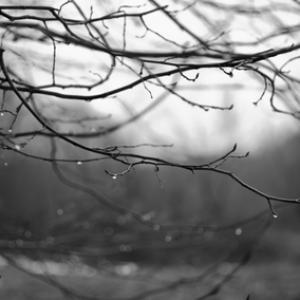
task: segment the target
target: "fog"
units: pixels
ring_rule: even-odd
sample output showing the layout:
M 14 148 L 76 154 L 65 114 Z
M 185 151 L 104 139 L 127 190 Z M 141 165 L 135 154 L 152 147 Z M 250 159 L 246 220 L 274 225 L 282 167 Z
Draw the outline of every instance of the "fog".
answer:
M 260 299 L 273 299 L 279 295 L 288 299 L 298 299 L 300 291 L 294 286 L 299 260 L 299 169 L 300 165 L 299 98 L 298 2 L 288 3 L 277 1 L 214 2 L 164 1 L 158 4 L 154 1 L 43 1 L 28 1 L 21 2 L 35 7 L 0 7 L 1 58 L 0 147 L 0 271 L 3 275 L 1 295 L 16 294 L 12 283 L 15 276 L 17 286 L 31 297 L 39 297 L 50 289 L 48 299 L 62 299 L 67 295 L 84 299 L 88 294 L 98 300 L 98 288 L 107 299 L 143 299 L 149 297 L 173 296 L 177 299 L 206 299 L 223 289 L 214 299 L 252 299 L 252 294 Z M 28 275 L 47 284 L 34 283 L 33 288 L 27 290 Z M 285 271 L 291 278 L 291 289 L 282 275 Z M 20 5 L 20 1 L 3 1 L 3 5 Z M 24 300 L 21 294 L 14 299 Z

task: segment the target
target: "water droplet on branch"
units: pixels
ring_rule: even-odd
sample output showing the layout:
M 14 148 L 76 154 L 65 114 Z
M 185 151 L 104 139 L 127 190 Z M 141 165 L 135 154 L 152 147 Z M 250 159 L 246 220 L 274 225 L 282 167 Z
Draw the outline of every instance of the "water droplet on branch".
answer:
M 239 236 L 240 235 L 241 235 L 243 231 L 242 232 L 242 228 L 236 228 L 235 231 L 235 235 Z
M 61 216 L 61 215 L 65 214 L 64 213 L 63 209 L 59 208 L 58 210 L 57 208 L 57 215 Z
M 159 224 L 154 224 L 153 227 L 154 232 L 155 231 L 159 231 L 161 227 L 160 226 Z
M 154 218 L 155 214 L 153 211 L 151 211 L 142 215 L 142 220 L 145 221 L 150 221 Z
M 172 236 L 168 234 L 168 235 L 165 236 L 165 242 L 171 242 L 173 238 Z

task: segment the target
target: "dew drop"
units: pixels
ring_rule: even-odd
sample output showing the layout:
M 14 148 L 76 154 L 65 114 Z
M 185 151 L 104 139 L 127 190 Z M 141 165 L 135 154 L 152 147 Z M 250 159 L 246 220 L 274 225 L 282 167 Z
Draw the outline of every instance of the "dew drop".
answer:
M 57 215 L 61 216 L 61 215 L 65 214 L 64 213 L 63 209 L 59 208 L 59 210 L 58 208 L 56 212 L 57 214 Z
M 117 266 L 115 268 L 116 273 L 123 276 L 128 276 L 133 274 L 138 271 L 138 266 L 136 264 L 132 263 L 128 263 L 123 265 Z
M 274 212 L 273 211 L 272 215 L 274 219 L 277 219 L 278 218 L 278 214 Z
M 4 162 L 3 166 L 4 165 L 6 168 L 8 166 L 8 162 Z
M 171 235 L 166 235 L 165 238 L 165 242 L 171 242 L 173 238 L 172 237 Z
M 152 220 L 155 215 L 156 214 L 152 211 L 149 212 L 142 215 L 142 220 L 144 221 L 148 221 Z
M 242 228 L 236 228 L 235 231 L 235 235 L 239 236 L 240 235 L 242 234 Z
M 160 226 L 159 224 L 154 224 L 153 227 L 154 232 L 155 231 L 159 231 L 161 227 Z
M 21 150 L 21 146 L 17 144 L 14 146 L 17 151 L 20 151 Z
M 8 133 L 12 133 L 12 129 L 8 129 Z
M 78 165 L 82 165 L 84 163 L 81 161 L 77 161 L 76 165 L 77 164 Z
M 116 180 L 118 176 L 116 175 L 118 174 L 114 174 L 113 176 L 112 174 L 112 179 L 115 180 Z
M 2 113 L 1 111 L 0 116 L 3 117 L 4 115 L 3 111 Z

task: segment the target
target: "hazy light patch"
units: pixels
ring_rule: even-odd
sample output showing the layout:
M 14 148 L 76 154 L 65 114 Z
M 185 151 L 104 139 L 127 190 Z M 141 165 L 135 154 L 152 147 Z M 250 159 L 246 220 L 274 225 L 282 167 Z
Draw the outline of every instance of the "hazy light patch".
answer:
M 237 142 L 241 151 L 257 150 L 265 147 L 269 147 L 270 143 L 278 145 L 282 143 L 292 135 L 298 133 L 297 125 L 297 121 L 288 116 L 283 116 L 270 110 L 268 103 L 262 103 L 257 107 L 253 105 L 249 99 L 244 101 L 238 101 L 242 98 L 249 98 L 249 94 L 245 92 L 244 95 L 236 96 L 235 107 L 233 111 L 223 112 L 216 111 L 206 112 L 201 112 L 196 109 L 179 102 L 171 105 L 164 104 L 154 112 L 147 117 L 148 125 L 152 130 L 152 134 L 156 143 L 160 144 L 167 143 L 174 144 L 178 152 L 195 155 L 200 154 L 213 155 L 231 147 Z M 140 131 L 145 140 L 145 132 L 139 125 L 134 136 L 138 136 Z M 147 137 L 152 141 L 151 135 Z
M 118 275 L 123 276 L 131 276 L 137 273 L 138 269 L 138 265 L 134 263 L 125 263 L 127 264 L 123 264 L 115 266 L 115 271 Z
M 213 71 L 200 69 L 198 81 L 192 83 L 182 78 L 175 80 L 180 81 L 178 92 L 188 99 L 199 104 L 225 106 L 235 105 L 232 111 L 221 111 L 211 109 L 207 112 L 198 107 L 192 107 L 173 95 L 168 96 L 164 102 L 137 121 L 119 131 L 114 137 L 126 144 L 150 143 L 159 144 L 174 144 L 174 151 L 179 153 L 212 155 L 230 147 L 237 142 L 240 149 L 245 151 L 262 148 L 272 143 L 277 144 L 284 143 L 284 139 L 298 132 L 297 123 L 292 117 L 272 112 L 267 93 L 257 107 L 253 103 L 260 97 L 264 86 L 261 78 L 251 78 L 252 74 L 234 70 L 217 70 Z M 78 47 L 57 44 L 56 82 L 62 84 L 90 84 L 104 77 L 110 67 L 111 62 L 107 55 Z M 89 104 L 83 104 L 98 115 L 112 114 L 111 124 L 117 124 L 148 107 L 164 90 L 150 83 L 146 82 L 138 86 L 115 95 L 95 100 Z M 54 50 L 51 43 L 37 47 L 34 42 L 26 41 L 19 47 L 15 47 L 18 43 L 8 43 L 3 46 L 13 50 L 4 54 L 15 58 L 8 61 L 13 64 L 20 64 L 20 73 L 24 76 L 32 77 L 34 84 L 51 84 L 52 55 Z M 145 30 L 139 29 L 138 22 L 129 21 L 126 34 L 127 40 L 133 40 L 124 45 L 121 20 L 110 21 L 107 30 L 104 25 L 99 25 L 114 47 L 121 49 L 126 46 L 131 50 L 146 48 L 156 52 L 158 40 L 154 33 L 148 32 L 145 39 L 136 38 Z M 216 28 L 217 33 L 220 25 L 224 26 L 224 36 L 240 42 L 252 42 L 259 38 L 259 28 L 272 32 L 272 24 L 265 26 L 267 21 L 254 18 L 251 23 L 243 17 L 233 18 L 228 25 L 221 12 Z M 139 78 L 135 73 L 125 68 L 117 60 L 116 70 L 108 81 L 96 89 L 68 89 L 68 93 L 88 95 L 100 94 L 124 86 Z M 161 11 L 144 18 L 149 26 L 175 42 L 190 41 Z M 105 2 L 77 0 L 87 16 L 91 13 L 91 5 L 94 5 L 94 17 L 115 11 L 127 1 Z M 265 50 L 280 43 L 288 46 L 294 41 L 292 37 L 286 40 L 279 37 L 267 45 L 240 46 L 244 52 Z M 183 21 L 199 35 L 205 35 L 207 27 L 197 28 L 196 23 L 197 18 L 186 10 L 178 15 Z M 39 105 L 45 104 L 66 107 L 70 110 L 79 106 L 73 103 L 60 105 L 57 99 L 53 101 L 44 96 Z M 70 17 L 78 17 L 72 4 L 68 3 L 62 10 L 62 15 Z M 242 87 L 238 90 L 213 88 L 219 84 L 237 84 Z M 299 61 L 294 61 L 284 68 L 298 74 Z M 148 2 L 131 1 L 131 11 L 135 10 L 135 5 L 144 5 L 145 10 L 151 7 Z M 279 67 L 287 60 L 279 55 L 271 60 Z M 292 12 L 278 17 L 288 16 L 290 23 L 296 24 L 298 21 Z M 58 7 L 65 1 L 45 1 L 42 5 L 49 5 L 53 3 Z M 176 79 L 172 77 L 162 78 L 165 85 Z M 139 70 L 139 64 L 128 62 L 130 67 Z M 256 6 L 265 5 L 270 1 L 256 1 Z M 216 19 L 207 7 L 207 17 Z M 173 43 L 164 42 L 171 49 L 177 48 Z M 28 70 L 28 63 L 33 63 L 33 73 Z M 192 77 L 198 72 L 192 71 L 184 75 Z M 239 4 L 239 1 L 230 1 L 225 4 Z M 49 88 L 53 91 L 65 92 L 58 88 Z M 152 148 L 148 151 L 166 151 Z M 233 72 L 233 77 L 229 77 L 226 73 Z M 161 5 L 167 4 L 171 1 L 163 1 Z M 180 90 L 180 85 L 185 85 L 185 89 Z M 177 1 L 178 7 L 182 7 L 181 2 Z M 159 69 L 153 66 L 153 72 Z M 202 89 L 203 85 L 210 89 Z M 282 103 L 278 105 L 287 108 Z M 251 90 L 246 87 L 251 85 Z
M 7 261 L 5 259 L 5 257 L 4 259 L 1 255 L 0 258 L 0 267 L 3 267 L 7 265 Z
M 29 259 L 25 257 L 16 257 L 16 263 L 26 270 L 35 274 L 42 274 L 40 275 L 46 274 L 58 276 L 68 276 L 73 275 L 77 276 L 92 277 L 96 275 L 97 271 L 94 269 L 78 261 L 78 262 L 67 261 L 67 262 L 43 261 L 36 261 Z M 4 266 L 8 264 L 4 259 Z
M 233 144 L 238 143 L 239 151 L 254 151 L 268 147 L 272 144 L 277 145 L 281 144 L 292 135 L 299 133 L 297 121 L 291 117 L 271 111 L 268 92 L 258 105 L 254 105 L 262 93 L 262 87 L 249 89 L 245 86 L 243 90 L 231 91 L 223 91 L 211 89 L 205 90 L 195 88 L 184 93 L 187 97 L 199 103 L 224 106 L 234 105 L 233 110 L 229 111 L 210 110 L 206 112 L 197 107 L 192 107 L 174 96 L 170 96 L 161 104 L 136 123 L 120 131 L 118 137 L 127 141 L 129 136 L 132 144 L 146 142 L 158 144 L 173 144 L 175 149 L 150 149 L 149 152 L 158 151 L 163 153 L 167 151 L 189 155 L 213 155 L 230 148 Z M 204 81 L 200 74 L 199 81 L 204 84 L 224 83 L 229 84 L 242 84 L 246 82 L 254 87 L 258 83 L 244 72 L 234 72 L 234 80 L 220 72 L 218 75 L 208 71 L 203 74 Z M 137 107 L 147 106 L 152 100 L 147 100 L 147 91 L 140 89 L 138 93 L 128 102 L 133 111 L 138 111 Z M 286 108 L 283 103 L 281 107 Z M 153 91 L 155 96 L 157 91 Z

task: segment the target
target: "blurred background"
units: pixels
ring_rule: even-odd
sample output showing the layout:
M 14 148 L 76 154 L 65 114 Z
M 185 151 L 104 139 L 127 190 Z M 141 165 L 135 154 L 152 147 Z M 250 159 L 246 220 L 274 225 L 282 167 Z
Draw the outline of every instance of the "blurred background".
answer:
M 291 299 L 300 299 L 299 206 L 273 203 L 275 212 L 271 211 L 267 201 L 230 178 L 212 170 L 190 171 L 175 167 L 160 167 L 141 165 L 130 168 L 110 159 L 103 159 L 58 139 L 37 133 L 43 131 L 40 124 L 22 107 L 16 118 L 12 113 L 19 107 L 19 100 L 11 91 L 2 94 L 0 119 L 1 145 L 7 142 L 10 147 L 0 149 L 0 275 L 0 294 L 3 299 L 146 299 Z M 177 164 L 198 165 L 212 162 L 237 145 L 234 155 L 223 162 L 220 169 L 231 171 L 249 185 L 268 194 L 289 198 L 299 198 L 300 136 L 298 119 L 289 114 L 275 112 L 269 103 L 270 92 L 254 74 L 240 70 L 221 70 L 217 68 L 186 72 L 178 81 L 177 91 L 199 104 L 225 107 L 234 106 L 231 110 L 214 109 L 204 110 L 179 100 L 170 92 L 162 97 L 162 86 L 148 83 L 116 95 L 88 102 L 73 100 L 62 101 L 48 96 L 36 96 L 32 103 L 47 122 L 59 132 L 83 134 L 73 139 L 91 148 L 117 148 L 124 152 L 161 158 Z M 37 86 L 47 83 L 51 77 L 52 48 L 43 44 L 37 49 L 38 39 L 8 39 L 4 40 L 6 63 L 23 80 Z M 57 44 L 57 79 L 63 84 L 94 81 L 95 72 L 107 72 L 107 55 L 85 49 Z M 243 15 L 243 6 L 236 10 L 238 3 L 234 1 L 228 5 L 229 14 L 219 11 L 220 24 L 216 24 L 217 31 L 226 23 L 231 40 L 246 40 L 258 31 L 252 18 L 262 19 L 262 15 L 256 14 Z M 265 1 L 266 8 L 276 2 L 277 22 L 265 30 L 299 26 L 290 8 L 279 1 Z M 108 90 L 127 83 L 138 75 L 125 71 L 122 61 L 110 81 L 95 90 Z M 169 28 L 168 22 L 159 14 L 147 20 L 148 26 L 179 42 L 185 38 Z M 267 39 L 266 46 L 297 43 L 298 33 L 287 31 L 287 35 Z M 114 11 L 127 3 L 85 4 L 79 2 L 80 7 L 87 13 L 92 5 L 102 13 Z M 291 111 L 296 107 L 287 90 L 275 100 L 281 109 Z M 142 49 L 150 45 L 155 49 L 160 45 L 154 34 L 138 45 L 130 39 L 127 48 Z M 121 40 L 119 20 L 109 23 L 112 44 Z M 298 78 L 298 59 L 289 64 L 289 73 Z M 273 64 L 280 66 L 290 58 L 290 53 L 284 60 L 280 57 L 272 59 Z M 65 4 L 64 16 L 75 16 L 70 4 Z M 231 13 L 239 15 L 228 25 L 225 21 Z M 183 7 L 181 1 L 167 1 L 179 9 Z M 207 17 L 213 18 L 214 12 L 213 5 L 207 9 Z M 58 6 L 64 4 L 46 0 L 44 4 Z M 88 96 L 96 91 L 79 90 L 83 95 Z M 143 30 L 134 21 L 132 25 L 140 34 Z M 217 11 L 222 3 L 211 1 Z M 171 84 L 173 79 L 167 78 L 163 84 Z M 252 46 L 258 52 L 263 44 Z M 138 0 L 130 8 L 138 9 Z M 199 16 L 190 21 L 191 28 Z M 253 1 L 246 1 L 252 7 L 256 7 Z M 102 135 L 92 134 L 99 131 L 107 132 Z M 200 77 L 196 82 L 186 79 Z M 77 89 L 71 89 L 72 94 L 77 95 Z M 33 0 L 28 5 L 38 5 Z M 117 130 L 105 131 L 115 126 Z M 187 21 L 188 14 L 181 18 Z M 271 17 L 264 22 L 269 24 Z

